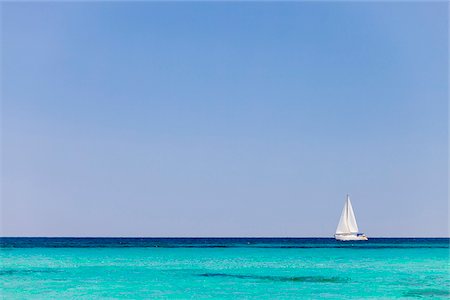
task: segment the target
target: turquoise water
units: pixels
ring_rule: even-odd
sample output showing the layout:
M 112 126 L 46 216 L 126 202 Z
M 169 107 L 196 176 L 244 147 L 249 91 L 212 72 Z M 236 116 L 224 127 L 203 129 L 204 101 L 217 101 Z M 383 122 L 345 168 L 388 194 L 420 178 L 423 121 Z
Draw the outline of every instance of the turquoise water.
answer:
M 449 239 L 372 239 L 368 242 L 350 243 L 337 242 L 331 239 L 23 239 L 1 238 L 1 262 L 0 277 L 2 297 L 6 299 L 121 298 L 211 298 L 215 299 L 270 298 L 284 299 L 303 298 L 328 298 L 333 299 L 356 298 L 446 298 L 450 297 Z

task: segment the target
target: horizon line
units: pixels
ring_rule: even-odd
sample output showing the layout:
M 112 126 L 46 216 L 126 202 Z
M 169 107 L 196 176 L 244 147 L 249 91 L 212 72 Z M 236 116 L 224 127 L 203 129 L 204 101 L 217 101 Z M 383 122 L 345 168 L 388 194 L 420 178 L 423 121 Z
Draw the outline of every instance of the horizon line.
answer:
M 132 239 L 310 239 L 314 238 L 319 239 L 334 239 L 334 236 L 304 236 L 300 237 L 286 236 L 225 236 L 197 236 L 199 237 L 191 236 L 187 237 L 179 236 L 0 236 L 0 240 L 2 238 L 75 238 L 96 239 L 121 239 L 119 238 L 127 239 L 125 238 Z M 378 239 L 382 238 L 387 239 L 391 238 L 394 239 L 402 239 L 400 238 L 409 239 L 426 239 L 435 238 L 446 239 L 450 239 L 450 236 L 388 236 L 374 236 L 370 239 Z

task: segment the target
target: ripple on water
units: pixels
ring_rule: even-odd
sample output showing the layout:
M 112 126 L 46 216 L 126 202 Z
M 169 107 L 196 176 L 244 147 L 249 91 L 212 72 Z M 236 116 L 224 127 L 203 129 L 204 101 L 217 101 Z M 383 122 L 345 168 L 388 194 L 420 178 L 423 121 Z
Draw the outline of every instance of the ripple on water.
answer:
M 412 289 L 414 290 L 410 290 L 403 295 L 406 297 L 422 297 L 426 298 L 433 297 L 448 297 L 450 296 L 450 292 L 449 290 L 431 289 Z
M 321 283 L 344 283 L 348 282 L 348 278 L 338 277 L 311 276 L 279 276 L 257 275 L 245 275 L 237 274 L 215 273 L 203 273 L 196 275 L 203 277 L 225 277 L 241 279 L 249 279 L 264 280 L 282 282 L 298 282 Z
M 42 268 L 40 269 L 6 269 L 0 270 L 0 276 L 22 275 L 30 275 L 38 273 L 54 273 L 59 271 L 54 269 L 48 268 Z

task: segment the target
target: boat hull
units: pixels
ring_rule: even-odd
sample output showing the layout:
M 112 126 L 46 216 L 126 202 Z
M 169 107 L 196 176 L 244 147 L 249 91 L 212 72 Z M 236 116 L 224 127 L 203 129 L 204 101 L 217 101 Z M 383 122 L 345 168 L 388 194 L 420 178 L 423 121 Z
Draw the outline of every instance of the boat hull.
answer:
M 335 237 L 336 240 L 341 241 L 366 241 L 369 239 L 363 233 L 362 235 L 350 234 L 340 235 L 336 234 Z

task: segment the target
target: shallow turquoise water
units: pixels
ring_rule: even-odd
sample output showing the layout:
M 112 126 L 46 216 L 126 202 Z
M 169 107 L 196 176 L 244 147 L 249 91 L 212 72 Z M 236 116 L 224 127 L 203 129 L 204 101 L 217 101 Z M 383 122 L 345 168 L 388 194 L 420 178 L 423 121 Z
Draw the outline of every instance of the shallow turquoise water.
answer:
M 330 239 L 152 239 L 148 240 L 112 239 L 108 241 L 101 239 L 61 239 L 57 240 L 9 239 L 2 238 L 0 256 L 1 260 L 0 279 L 2 296 L 7 299 L 118 298 L 275 298 L 279 299 L 304 298 L 329 298 L 333 299 L 354 298 L 415 298 L 422 297 L 449 298 L 450 291 L 449 239 L 380 239 L 362 243 L 338 243 Z

